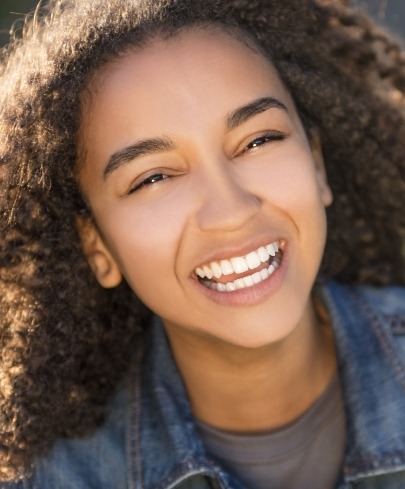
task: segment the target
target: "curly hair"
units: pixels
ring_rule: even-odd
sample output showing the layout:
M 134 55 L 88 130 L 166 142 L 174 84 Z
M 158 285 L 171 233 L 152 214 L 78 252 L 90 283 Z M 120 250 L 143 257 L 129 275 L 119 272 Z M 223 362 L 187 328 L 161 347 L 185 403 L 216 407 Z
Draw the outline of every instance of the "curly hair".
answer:
M 112 290 L 103 290 L 93 277 L 82 252 L 76 225 L 77 216 L 92 218 L 75 180 L 79 156 L 76 139 L 81 126 L 80 97 L 95 72 L 116 58 L 149 42 L 153 37 L 171 37 L 182 29 L 200 25 L 217 24 L 252 41 L 272 60 L 293 97 L 303 121 L 318 127 L 335 204 L 328 210 L 329 230 L 322 274 L 347 283 L 405 283 L 404 242 L 405 142 L 405 59 L 397 43 L 344 0 L 208 0 L 201 2 L 193 0 L 50 0 L 27 22 L 23 35 L 13 40 L 3 53 L 0 76 L 0 233 L 0 350 L 0 481 L 21 477 L 37 455 L 44 453 L 58 437 L 84 436 L 103 421 L 106 402 L 127 371 L 135 350 L 142 344 L 142 332 L 149 313 L 125 283 Z

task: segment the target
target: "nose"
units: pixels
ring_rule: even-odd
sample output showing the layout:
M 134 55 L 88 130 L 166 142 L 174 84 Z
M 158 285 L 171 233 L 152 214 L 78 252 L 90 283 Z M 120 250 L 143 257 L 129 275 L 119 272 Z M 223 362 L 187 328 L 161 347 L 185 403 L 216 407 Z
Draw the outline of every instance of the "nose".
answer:
M 200 194 L 202 198 L 200 207 L 197 214 L 197 220 L 200 229 L 204 231 L 233 231 L 241 228 L 251 220 L 259 211 L 261 207 L 261 203 L 260 199 L 250 192 L 233 169 L 233 164 L 228 161 L 223 165 L 215 165 L 215 169 L 209 168 L 199 175 L 199 184 Z

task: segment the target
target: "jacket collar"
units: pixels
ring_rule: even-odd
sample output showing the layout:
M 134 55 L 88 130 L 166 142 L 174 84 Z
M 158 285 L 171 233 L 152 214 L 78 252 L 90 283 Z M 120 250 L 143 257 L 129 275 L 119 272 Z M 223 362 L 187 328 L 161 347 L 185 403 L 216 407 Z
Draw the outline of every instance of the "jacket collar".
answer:
M 344 476 L 347 482 L 359 480 L 368 477 L 405 470 L 405 425 L 403 418 L 405 411 L 405 376 L 404 355 L 400 355 L 393 331 L 394 320 L 399 326 L 399 318 L 405 324 L 404 291 L 398 288 L 378 289 L 363 287 L 346 287 L 335 283 L 331 283 L 321 289 L 321 295 L 331 317 L 335 336 L 341 380 L 345 399 L 347 424 L 347 446 L 344 467 Z M 393 316 L 394 305 L 401 302 L 401 312 Z M 391 309 L 390 314 L 384 314 L 383 310 L 388 304 Z

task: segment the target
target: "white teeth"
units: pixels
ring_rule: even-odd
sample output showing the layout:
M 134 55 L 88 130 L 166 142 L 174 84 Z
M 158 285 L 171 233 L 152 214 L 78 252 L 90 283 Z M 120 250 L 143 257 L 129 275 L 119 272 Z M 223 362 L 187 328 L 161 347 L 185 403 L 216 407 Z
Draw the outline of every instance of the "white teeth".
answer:
M 227 292 L 229 292 L 237 290 L 236 285 L 232 282 L 228 282 L 230 283 L 227 283 L 225 287 Z
M 231 262 L 234 272 L 238 274 L 246 272 L 249 268 L 245 258 L 241 257 L 234 257 L 236 258 L 231 258 L 230 262 Z
M 231 292 L 242 289 L 250 287 L 259 283 L 266 279 L 274 273 L 279 264 L 277 264 L 277 267 L 271 265 L 267 268 L 255 273 L 242 278 L 237 279 L 233 282 L 229 282 L 225 284 L 213 282 L 208 282 L 207 287 L 220 292 Z
M 279 250 L 279 242 L 276 241 L 251 252 L 244 256 L 230 258 L 218 261 L 214 261 L 208 264 L 196 268 L 195 273 L 199 278 L 211 280 L 214 276 L 217 280 L 224 276 L 235 274 L 243 274 L 248 271 L 258 269 L 264 263 L 269 261 L 270 257 L 277 257 L 272 261 L 274 269 L 278 269 L 280 257 L 275 256 Z
M 269 254 L 265 247 L 260 247 L 257 252 L 262 263 L 264 263 L 268 261 L 269 259 Z
M 208 266 L 204 266 L 203 269 L 205 276 L 209 279 L 211 279 L 213 277 L 213 273 L 209 267 Z M 204 276 L 202 277 L 200 278 L 204 278 Z
M 262 280 L 260 272 L 257 272 L 252 275 L 252 277 L 253 283 L 256 284 L 260 283 Z
M 235 286 L 237 290 L 241 289 L 245 287 L 243 280 L 244 279 L 236 279 L 233 283 Z
M 219 279 L 222 275 L 222 271 L 220 265 L 216 262 L 212 262 L 211 265 L 211 269 L 215 278 Z
M 260 266 L 261 262 L 261 261 L 257 252 L 255 251 L 252 252 L 246 255 L 246 261 L 249 268 L 250 269 L 252 270 Z
M 229 275 L 233 273 L 234 273 L 234 271 L 230 261 L 226 260 L 222 260 L 220 263 L 221 268 L 223 275 Z
M 250 287 L 255 284 L 254 283 L 251 275 L 247 276 L 242 279 L 244 283 L 245 287 Z
M 267 245 L 266 248 L 269 254 L 270 255 L 274 257 L 276 253 L 276 251 L 275 247 L 272 242 L 271 244 Z
M 268 278 L 269 276 L 269 274 L 268 269 L 264 268 L 266 269 L 262 269 L 260 272 L 261 279 L 264 280 Z
M 195 271 L 196 275 L 200 277 L 200 278 L 204 278 L 205 276 L 205 275 L 204 271 L 200 268 L 197 267 Z

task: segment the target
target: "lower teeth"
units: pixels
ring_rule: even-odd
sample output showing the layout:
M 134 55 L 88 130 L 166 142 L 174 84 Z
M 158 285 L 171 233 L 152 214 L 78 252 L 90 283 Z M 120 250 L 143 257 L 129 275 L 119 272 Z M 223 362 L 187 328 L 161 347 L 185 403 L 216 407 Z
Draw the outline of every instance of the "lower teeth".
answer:
M 263 269 L 259 272 L 254 273 L 245 277 L 237 279 L 232 282 L 229 282 L 225 284 L 206 280 L 200 280 L 203 284 L 205 286 L 213 290 L 221 292 L 230 292 L 238 290 L 245 288 L 251 287 L 265 280 L 273 274 L 279 267 L 281 262 L 282 256 L 281 250 L 275 254 L 277 255 L 271 260 L 271 263 L 268 267 Z

